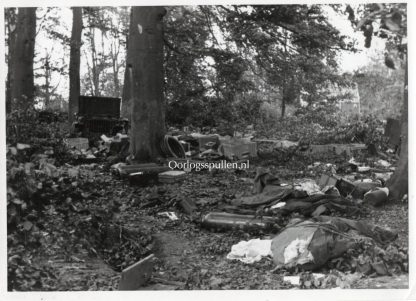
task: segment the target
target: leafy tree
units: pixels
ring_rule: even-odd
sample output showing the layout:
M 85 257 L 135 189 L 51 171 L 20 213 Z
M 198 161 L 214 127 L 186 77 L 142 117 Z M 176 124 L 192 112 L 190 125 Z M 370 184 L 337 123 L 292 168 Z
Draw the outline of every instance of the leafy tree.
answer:
M 400 118 L 403 102 L 403 80 L 405 71 L 404 68 L 397 68 L 393 70 L 389 68 L 382 63 L 384 56 L 381 52 L 380 55 L 372 59 L 372 61 L 367 65 L 357 70 L 354 75 L 353 79 L 358 85 L 360 100 L 360 110 L 363 115 L 371 114 L 381 119 L 385 119 L 389 117 Z
M 352 44 L 346 42 L 346 37 L 341 36 L 339 32 L 328 22 L 320 5 L 276 5 L 266 6 L 245 6 L 221 7 L 222 18 L 218 18 L 222 28 L 226 28 L 230 34 L 229 39 L 235 42 L 236 46 L 244 51 L 248 60 L 253 60 L 256 64 L 251 64 L 256 71 L 266 78 L 267 82 L 271 85 L 279 87 L 282 94 L 282 117 L 284 116 L 286 103 L 293 102 L 298 96 L 301 90 L 313 95 L 329 82 L 344 83 L 343 79 L 336 74 L 337 68 L 336 55 L 339 50 L 353 50 Z

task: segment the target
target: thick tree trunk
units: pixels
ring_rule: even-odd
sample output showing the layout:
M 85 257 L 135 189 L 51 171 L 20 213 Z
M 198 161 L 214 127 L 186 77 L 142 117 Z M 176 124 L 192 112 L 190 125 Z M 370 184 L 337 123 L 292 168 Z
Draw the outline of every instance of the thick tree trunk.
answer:
M 74 120 L 74 113 L 77 113 L 78 109 L 78 103 L 80 92 L 80 54 L 81 44 L 82 22 L 82 7 L 73 7 L 73 19 L 71 39 L 70 52 L 69 80 L 70 81 L 69 104 L 69 123 L 71 124 Z
M 132 99 L 131 101 L 132 89 L 131 85 L 132 77 L 132 71 L 131 64 L 127 63 L 132 61 L 131 57 L 133 52 L 129 51 L 130 45 L 129 37 L 127 37 L 126 42 L 127 46 L 126 65 L 124 77 L 124 81 L 122 94 L 121 115 L 123 118 L 127 118 L 131 123 L 131 109 Z M 134 30 L 132 20 L 133 19 L 132 14 L 132 10 L 130 14 L 130 19 L 129 32 L 132 32 Z
M 29 106 L 33 105 L 34 95 L 34 80 L 33 69 L 34 51 L 36 31 L 36 7 L 25 8 L 23 7 L 18 9 L 17 22 L 14 50 L 14 58 L 12 62 L 11 91 L 12 109 L 16 104 L 16 108 L 26 110 Z
M 164 75 L 163 64 L 163 17 L 167 11 L 162 7 L 133 7 L 129 37 L 129 43 L 127 59 L 127 73 L 130 65 L 133 79 L 131 93 L 132 106 L 131 127 L 130 152 L 135 161 L 147 161 L 152 160 L 161 155 L 160 145 L 165 133 L 164 101 L 163 94 Z
M 406 62 L 404 96 L 404 103 L 402 112 L 401 125 L 401 137 L 400 156 L 398 164 L 394 173 L 388 182 L 387 186 L 390 192 L 389 195 L 389 199 L 394 200 L 399 200 L 406 194 L 408 194 L 408 71 L 407 54 L 406 57 Z
M 8 52 L 7 59 L 8 69 L 6 83 L 6 113 L 10 113 L 12 105 L 12 98 L 11 87 L 13 86 L 12 82 L 13 62 L 15 55 L 15 48 L 16 26 L 16 8 L 5 8 L 5 13 L 6 17 L 5 17 L 7 24 L 7 40 Z

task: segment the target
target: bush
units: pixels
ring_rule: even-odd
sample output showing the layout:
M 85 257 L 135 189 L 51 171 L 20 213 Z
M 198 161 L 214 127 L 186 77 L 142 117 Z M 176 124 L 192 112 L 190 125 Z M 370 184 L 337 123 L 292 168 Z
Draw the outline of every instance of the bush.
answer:
M 355 143 L 374 144 L 377 146 L 384 146 L 386 141 L 383 135 L 383 122 L 373 116 L 367 116 L 362 119 L 343 124 L 339 122 L 340 118 L 336 108 L 332 105 L 327 105 L 314 108 L 300 108 L 293 116 L 289 116 L 282 120 L 281 119 L 257 124 L 256 129 L 259 135 L 270 138 L 285 139 L 296 141 L 301 139 L 308 144 L 350 143 Z

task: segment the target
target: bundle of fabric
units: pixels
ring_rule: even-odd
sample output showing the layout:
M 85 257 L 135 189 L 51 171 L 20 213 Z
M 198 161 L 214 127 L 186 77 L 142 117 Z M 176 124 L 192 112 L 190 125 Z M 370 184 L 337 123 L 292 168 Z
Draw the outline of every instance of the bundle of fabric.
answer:
M 273 259 L 277 266 L 283 266 L 287 267 L 300 266 L 304 269 L 315 269 L 322 266 L 331 259 L 339 257 L 348 250 L 357 246 L 363 240 L 380 244 L 384 244 L 392 241 L 397 238 L 397 233 L 360 221 L 356 221 L 348 219 L 328 216 L 320 216 L 307 220 L 300 220 L 291 224 L 284 229 L 272 240 L 271 249 L 273 255 Z
M 254 181 L 254 190 L 255 194 L 251 196 L 245 196 L 233 201 L 233 205 L 248 208 L 257 208 L 261 206 L 265 208 L 277 209 L 283 215 L 287 215 L 293 212 L 297 212 L 307 217 L 312 216 L 318 216 L 329 211 L 336 211 L 344 214 L 355 215 L 361 210 L 355 203 L 341 196 L 336 187 L 326 187 L 321 191 L 319 187 L 313 180 L 308 179 L 304 179 L 290 185 L 279 182 L 280 180 L 263 169 L 259 168 Z

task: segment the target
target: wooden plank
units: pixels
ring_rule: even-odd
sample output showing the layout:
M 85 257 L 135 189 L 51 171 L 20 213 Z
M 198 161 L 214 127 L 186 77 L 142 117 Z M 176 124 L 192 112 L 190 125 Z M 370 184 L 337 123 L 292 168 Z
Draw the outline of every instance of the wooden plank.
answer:
M 151 277 L 153 269 L 155 256 L 152 254 L 129 267 L 123 270 L 121 274 L 121 278 L 119 284 L 119 290 L 137 290 L 145 284 Z

